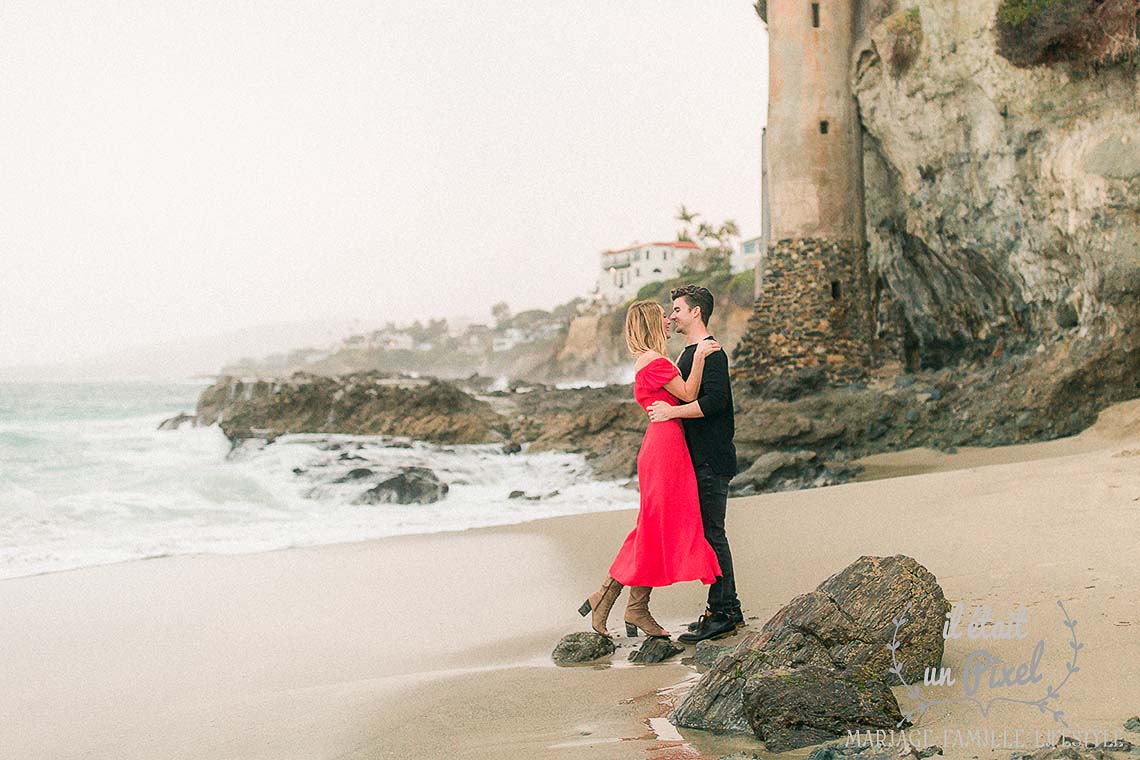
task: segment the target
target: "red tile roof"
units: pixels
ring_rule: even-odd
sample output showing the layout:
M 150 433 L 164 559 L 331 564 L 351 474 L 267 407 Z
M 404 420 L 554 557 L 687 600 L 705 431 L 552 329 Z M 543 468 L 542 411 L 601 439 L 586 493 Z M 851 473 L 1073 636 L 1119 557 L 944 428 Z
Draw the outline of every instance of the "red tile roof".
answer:
M 603 253 L 617 253 L 635 250 L 651 246 L 662 246 L 678 248 L 695 249 L 700 248 L 696 243 L 684 241 L 670 241 L 666 242 L 657 242 L 645 243 L 636 245 L 621 249 L 608 250 Z

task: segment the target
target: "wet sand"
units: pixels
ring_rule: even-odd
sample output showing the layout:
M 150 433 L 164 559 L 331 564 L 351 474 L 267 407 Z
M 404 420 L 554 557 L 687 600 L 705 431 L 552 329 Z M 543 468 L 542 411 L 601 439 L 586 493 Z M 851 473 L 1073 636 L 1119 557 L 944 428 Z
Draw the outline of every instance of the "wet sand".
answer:
M 647 758 L 713 757 L 733 749 L 759 750 L 751 739 L 673 730 L 658 720 L 695 671 L 679 662 L 641 668 L 625 662 L 633 643 L 621 636 L 612 666 L 554 667 L 548 656 L 562 634 L 588 627 L 575 611 L 585 594 L 596 588 L 634 519 L 634 511 L 548 519 L 515 526 L 233 556 L 200 555 L 163 558 L 0 581 L 0 756 L 18 758 Z M 1078 437 L 1046 443 L 943 455 L 919 450 L 872 457 L 870 475 L 911 473 L 833 487 L 732 500 L 728 521 L 744 610 L 756 627 L 788 601 L 864 554 L 910 554 L 935 574 L 951 602 L 991 604 L 999 616 L 1020 602 L 1028 606 L 1031 632 L 1046 641 L 1046 664 L 1055 673 L 1066 645 L 1058 599 L 1079 623 L 1082 662 L 1059 700 L 1072 731 L 1118 727 L 1140 704 L 1140 432 L 1140 401 L 1108 409 L 1094 428 Z M 1022 705 L 995 706 L 985 719 L 973 704 L 935 707 L 916 723 L 933 743 L 944 744 L 945 731 L 1008 727 L 1047 728 L 1053 721 Z M 703 608 L 704 588 L 695 583 L 654 592 L 653 612 L 675 634 Z M 959 671 L 973 642 L 952 640 L 943 663 Z M 1005 749 L 947 747 L 946 757 L 1009 756 Z M 1016 660 L 1025 642 L 1005 642 L 993 650 Z M 618 629 L 620 605 L 610 623 Z

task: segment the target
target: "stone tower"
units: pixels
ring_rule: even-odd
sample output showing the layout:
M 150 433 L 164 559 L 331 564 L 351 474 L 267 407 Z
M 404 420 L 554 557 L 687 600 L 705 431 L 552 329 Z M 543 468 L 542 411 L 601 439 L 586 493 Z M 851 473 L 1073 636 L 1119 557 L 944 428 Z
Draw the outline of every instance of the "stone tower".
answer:
M 733 356 L 737 376 L 758 386 L 777 375 L 812 366 L 821 367 L 831 383 L 842 383 L 861 377 L 870 357 L 873 326 L 864 237 L 861 129 L 850 80 L 856 24 L 856 0 L 768 0 L 765 9 L 769 32 L 769 103 L 763 157 L 767 185 L 762 212 L 768 249 L 757 278 L 763 285 L 746 334 Z

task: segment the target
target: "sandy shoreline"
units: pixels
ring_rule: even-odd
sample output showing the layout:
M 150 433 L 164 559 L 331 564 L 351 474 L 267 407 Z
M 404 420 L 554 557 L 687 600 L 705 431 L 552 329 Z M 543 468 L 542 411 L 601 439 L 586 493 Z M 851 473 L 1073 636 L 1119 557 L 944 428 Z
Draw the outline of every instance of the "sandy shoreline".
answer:
M 641 667 L 625 664 L 630 647 L 619 648 L 612 667 L 555 668 L 548 655 L 562 634 L 586 628 L 574 609 L 601 579 L 635 514 L 624 511 L 548 519 L 520 525 L 235 556 L 200 555 L 154 559 L 0 581 L 0 749 L 0 756 L 19 758 L 169 758 L 696 757 L 756 745 L 682 730 L 683 742 L 659 740 L 644 718 L 663 712 L 657 692 L 693 674 L 684 664 Z M 1140 710 L 1140 553 L 1140 401 L 1108 409 L 1096 427 L 1073 439 L 948 455 L 917 451 L 871 457 L 865 482 L 732 500 L 728 522 L 745 612 L 757 626 L 792 598 L 864 554 L 910 554 L 935 574 L 951 602 L 992 604 L 997 612 L 1024 602 L 1056 668 L 1063 644 L 1057 599 L 1080 621 L 1083 661 L 1060 699 L 1071 727 L 1115 727 Z M 994 710 L 985 718 L 970 704 L 939 707 L 918 722 L 936 744 L 957 728 L 1047 726 L 1043 718 L 1021 705 Z M 674 634 L 701 609 L 704 591 L 697 583 L 656 591 L 654 613 Z M 947 757 L 1008 756 L 1005 749 L 947 747 Z M 970 645 L 951 640 L 943 664 L 960 667 Z M 923 470 L 925 474 L 872 479 Z

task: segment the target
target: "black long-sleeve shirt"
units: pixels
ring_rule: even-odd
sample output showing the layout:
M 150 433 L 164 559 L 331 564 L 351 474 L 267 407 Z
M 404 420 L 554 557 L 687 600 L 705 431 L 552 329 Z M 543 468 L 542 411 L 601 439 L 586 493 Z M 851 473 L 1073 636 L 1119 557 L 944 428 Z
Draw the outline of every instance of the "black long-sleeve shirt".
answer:
M 730 477 L 737 473 L 736 451 L 734 444 L 734 408 L 728 371 L 728 360 L 725 351 L 719 350 L 706 357 L 697 400 L 704 416 L 700 418 L 683 418 L 682 420 L 691 457 L 695 467 L 707 463 L 719 474 Z M 682 378 L 687 380 L 691 372 L 696 346 L 695 342 L 685 348 L 678 361 L 678 365 Z

